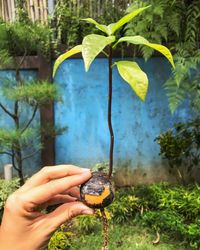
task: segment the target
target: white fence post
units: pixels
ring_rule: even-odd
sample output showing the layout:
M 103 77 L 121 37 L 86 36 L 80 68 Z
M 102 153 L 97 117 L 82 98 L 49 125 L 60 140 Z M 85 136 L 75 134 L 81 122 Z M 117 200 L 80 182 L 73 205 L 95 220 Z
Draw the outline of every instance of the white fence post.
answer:
M 12 180 L 13 174 L 13 168 L 12 164 L 6 164 L 4 167 L 4 176 L 5 180 Z

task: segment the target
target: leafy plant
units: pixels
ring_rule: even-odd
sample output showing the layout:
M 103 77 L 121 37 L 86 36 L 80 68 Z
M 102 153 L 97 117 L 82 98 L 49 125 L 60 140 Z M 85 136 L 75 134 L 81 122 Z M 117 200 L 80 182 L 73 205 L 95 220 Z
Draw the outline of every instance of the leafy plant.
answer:
M 153 232 L 157 232 L 161 234 L 160 244 L 162 244 L 164 238 L 167 236 L 182 243 L 183 249 L 199 249 L 200 243 L 199 239 L 200 221 L 200 187 L 196 185 L 180 186 L 182 185 L 171 185 L 167 183 L 160 183 L 156 184 L 146 185 L 126 188 L 121 188 L 116 190 L 116 198 L 112 204 L 105 210 L 113 231 L 114 227 L 122 227 L 122 230 L 126 230 L 129 226 L 131 231 L 135 225 L 140 226 L 148 228 Z M 67 231 L 73 232 L 75 235 L 71 239 L 72 250 L 75 241 L 83 241 L 90 236 L 91 240 L 94 241 L 96 236 L 101 229 L 100 222 L 101 216 L 99 212 L 97 212 L 96 216 L 81 216 L 71 220 L 72 227 L 69 227 Z M 110 244 L 117 244 L 118 240 L 110 234 L 109 238 L 113 238 L 113 242 Z
M 85 36 L 83 40 L 81 45 L 78 45 L 73 48 L 60 56 L 56 61 L 54 65 L 53 74 L 53 78 L 60 64 L 66 59 L 75 54 L 82 52 L 86 73 L 89 69 L 91 64 L 98 54 L 102 52 L 107 56 L 108 60 L 109 81 L 108 114 L 108 123 L 110 134 L 110 148 L 109 171 L 108 175 L 110 178 L 112 174 L 113 162 L 113 157 L 114 135 L 112 125 L 112 109 L 111 111 L 112 103 L 112 68 L 116 66 L 121 76 L 131 87 L 139 98 L 144 101 L 147 93 L 148 85 L 148 80 L 146 74 L 141 70 L 139 66 L 136 62 L 126 61 L 118 61 L 113 64 L 112 61 L 112 55 L 113 51 L 119 43 L 126 42 L 136 45 L 143 45 L 154 49 L 158 51 L 164 55 L 169 61 L 174 68 L 174 64 L 172 56 L 169 50 L 164 46 L 157 44 L 151 43 L 142 36 L 138 36 L 120 37 L 118 40 L 115 34 L 122 26 L 129 22 L 135 17 L 145 10 L 149 8 L 148 6 L 136 10 L 127 15 L 123 17 L 118 21 L 107 26 L 97 22 L 91 18 L 87 18 L 83 20 L 94 25 L 99 30 L 104 33 L 104 35 L 92 34 Z M 106 47 L 108 47 L 108 51 L 104 51 Z
M 160 153 L 163 157 L 163 158 L 167 159 L 169 165 L 171 169 L 176 171 L 177 178 L 184 184 L 189 181 L 192 175 L 194 169 L 198 169 L 200 161 L 200 121 L 198 118 L 187 123 L 180 123 L 176 125 L 173 130 L 169 130 L 163 133 L 156 138 L 157 143 L 160 145 Z
M 2 179 L 0 179 L 0 222 L 3 214 L 3 210 L 5 205 L 5 203 L 9 195 L 14 192 L 18 187 L 19 189 L 19 179 L 14 179 L 10 181 Z
M 0 128 L 0 154 L 4 154 L 8 155 L 14 168 L 17 172 L 20 179 L 20 183 L 24 184 L 24 176 L 23 169 L 25 160 L 34 156 L 37 152 L 41 150 L 42 145 L 40 141 L 41 137 L 41 133 L 38 126 L 33 126 L 33 122 L 37 114 L 39 108 L 43 105 L 48 103 L 53 100 L 58 99 L 58 92 L 56 86 L 46 81 L 29 81 L 22 77 L 21 74 L 20 68 L 24 63 L 26 56 L 42 54 L 44 56 L 49 57 L 51 51 L 50 34 L 51 32 L 49 28 L 36 23 L 32 23 L 28 18 L 21 5 L 19 7 L 16 22 L 10 23 L 0 22 L 0 66 L 4 68 L 11 65 L 14 70 L 14 79 L 9 78 L 1 78 L 1 85 L 0 90 L 5 99 L 0 101 L 0 110 L 11 119 L 11 127 L 4 128 Z M 29 116 L 28 118 L 25 114 L 28 108 Z M 21 56 L 20 58 L 16 56 Z
M 55 232 L 51 238 L 48 244 L 48 249 L 51 250 L 64 250 L 71 249 L 72 243 L 72 238 L 74 235 L 74 233 L 70 231 L 69 232 L 64 224 L 60 227 L 60 229 Z
M 169 101 L 169 106 L 171 111 L 174 112 L 175 110 L 186 98 L 189 99 L 192 107 L 199 110 L 200 104 L 199 102 L 200 98 L 199 84 L 200 78 L 198 65 L 200 61 L 199 39 L 200 35 L 200 8 L 199 1 L 176 0 L 172 1 L 168 0 L 145 0 L 141 1 L 137 0 L 128 8 L 127 12 L 131 12 L 139 7 L 145 6 L 148 4 L 152 4 L 152 8 L 145 11 L 145 15 L 141 14 L 137 21 L 129 23 L 124 29 L 125 35 L 131 35 L 141 34 L 146 36 L 150 41 L 168 44 L 173 53 L 176 66 L 173 71 L 173 73 L 169 78 L 165 84 L 165 88 Z M 143 57 L 147 59 L 152 55 L 153 51 L 147 47 L 140 47 Z
M 90 25 L 86 25 L 80 20 L 86 16 L 90 16 L 93 18 L 97 18 L 98 21 L 102 23 L 112 23 L 117 21 L 125 12 L 125 8 L 123 7 L 123 3 L 115 3 L 113 6 L 113 2 L 107 1 L 97 3 L 96 0 L 84 1 L 78 2 L 80 1 L 68 0 L 69 1 L 58 0 L 56 2 L 54 14 L 51 21 L 52 25 L 54 28 L 54 38 L 57 42 L 57 44 L 66 44 L 68 48 L 70 48 L 82 42 L 83 37 L 91 33 L 91 32 L 95 32 L 95 27 L 92 29 Z

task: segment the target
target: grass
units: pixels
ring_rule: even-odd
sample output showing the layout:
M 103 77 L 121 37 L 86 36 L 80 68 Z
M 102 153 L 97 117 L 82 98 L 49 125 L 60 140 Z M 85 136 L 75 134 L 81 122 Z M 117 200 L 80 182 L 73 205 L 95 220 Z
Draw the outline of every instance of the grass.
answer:
M 151 232 L 146 229 L 142 229 L 139 227 L 125 224 L 123 225 L 111 225 L 109 228 L 109 250 L 135 250 L 133 249 L 142 250 L 186 250 L 184 247 L 180 245 L 180 242 L 175 242 L 171 241 L 164 236 L 161 235 L 161 238 L 159 243 L 155 245 L 151 242 L 157 237 Z M 72 247 L 69 249 L 77 250 L 81 249 L 82 250 L 102 250 L 102 243 L 103 237 L 101 228 L 96 231 L 86 235 L 80 233 L 72 242 Z

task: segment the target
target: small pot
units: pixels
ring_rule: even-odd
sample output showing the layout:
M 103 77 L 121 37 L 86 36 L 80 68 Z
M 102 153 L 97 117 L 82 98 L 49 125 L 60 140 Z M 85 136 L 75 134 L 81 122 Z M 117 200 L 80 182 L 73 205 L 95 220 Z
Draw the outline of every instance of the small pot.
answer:
M 91 178 L 86 182 L 81 185 L 80 190 L 81 200 L 88 206 L 92 208 L 103 208 L 111 204 L 114 198 L 114 194 L 113 187 L 111 183 L 108 179 L 108 178 L 109 177 L 102 172 L 93 172 Z

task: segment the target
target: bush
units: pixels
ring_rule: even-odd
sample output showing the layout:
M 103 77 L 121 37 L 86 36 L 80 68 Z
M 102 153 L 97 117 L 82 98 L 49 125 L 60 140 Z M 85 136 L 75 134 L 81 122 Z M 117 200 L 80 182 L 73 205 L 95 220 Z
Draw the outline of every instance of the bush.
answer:
M 73 233 L 71 232 L 67 232 L 63 231 L 62 226 L 61 229 L 60 229 L 54 233 L 49 242 L 48 247 L 49 250 L 66 250 L 70 249 L 71 245 L 71 239 L 73 235 Z
M 187 249 L 199 249 L 200 245 L 200 187 L 197 185 L 184 186 L 172 185 L 166 183 L 146 185 L 131 188 L 117 189 L 114 202 L 106 209 L 106 213 L 111 225 L 120 224 L 125 226 L 132 223 L 141 225 L 163 234 L 167 235 L 176 240 L 181 240 Z M 77 238 L 81 237 L 85 237 L 86 234 L 91 235 L 97 234 L 102 230 L 102 226 L 100 212 L 97 211 L 96 216 L 81 216 L 73 220 L 73 225 L 72 230 Z M 64 244 L 66 236 L 68 240 L 74 240 L 63 233 L 64 232 L 58 231 L 51 240 L 51 246 L 61 245 Z M 67 248 L 49 248 L 52 249 L 69 249 Z
M 159 135 L 156 140 L 160 147 L 160 153 L 163 158 L 167 160 L 171 170 L 175 170 L 178 179 L 184 184 L 188 183 L 191 179 L 193 170 L 199 168 L 200 160 L 200 119 L 197 118 L 187 123 L 180 123 L 175 125 L 173 129 L 167 131 Z
M 3 212 L 4 206 L 7 199 L 9 195 L 15 191 L 15 190 L 19 188 L 20 184 L 19 183 L 19 179 L 14 179 L 10 181 L 2 179 L 0 179 L 0 222 L 3 214 Z

